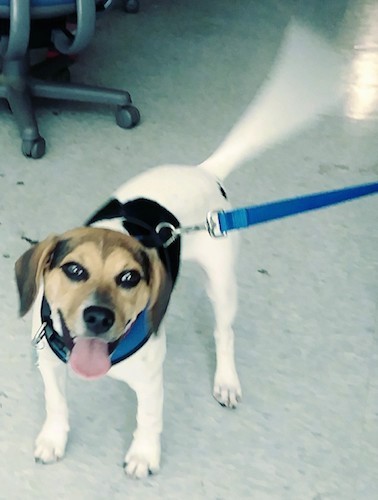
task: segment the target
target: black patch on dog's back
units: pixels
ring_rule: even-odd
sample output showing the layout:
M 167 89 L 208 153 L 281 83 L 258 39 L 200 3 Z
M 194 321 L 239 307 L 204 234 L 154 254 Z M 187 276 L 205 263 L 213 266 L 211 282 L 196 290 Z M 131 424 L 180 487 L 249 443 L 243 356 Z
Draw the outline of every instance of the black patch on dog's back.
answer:
M 179 271 L 181 242 L 179 237 L 165 249 L 164 244 L 170 237 L 172 232 L 168 228 L 161 230 L 159 235 L 155 230 L 159 223 L 166 222 L 177 228 L 181 225 L 174 215 L 155 201 L 143 198 L 139 198 L 123 204 L 118 199 L 112 199 L 97 212 L 86 222 L 86 227 L 102 220 L 108 220 L 121 217 L 123 226 L 128 233 L 133 236 L 145 246 L 149 248 L 156 248 L 163 263 L 174 284 Z

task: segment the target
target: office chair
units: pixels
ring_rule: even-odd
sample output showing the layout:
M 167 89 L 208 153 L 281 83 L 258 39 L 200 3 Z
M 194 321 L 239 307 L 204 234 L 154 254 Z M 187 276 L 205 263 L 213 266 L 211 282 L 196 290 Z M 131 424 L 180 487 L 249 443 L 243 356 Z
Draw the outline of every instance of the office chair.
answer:
M 39 132 L 32 105 L 32 97 L 95 103 L 114 105 L 116 121 L 121 128 L 130 128 L 136 125 L 140 119 L 139 110 L 132 105 L 130 94 L 126 91 L 33 78 L 33 69 L 30 63 L 30 55 L 34 48 L 54 47 L 58 52 L 66 57 L 79 52 L 86 47 L 94 35 L 96 16 L 96 5 L 104 6 L 105 2 L 98 2 L 94 0 L 0 0 L 0 98 L 6 99 L 18 125 L 22 141 L 22 151 L 25 156 L 38 159 L 45 154 L 45 141 Z M 66 29 L 67 21 L 71 15 L 75 16 L 76 29 L 74 35 Z

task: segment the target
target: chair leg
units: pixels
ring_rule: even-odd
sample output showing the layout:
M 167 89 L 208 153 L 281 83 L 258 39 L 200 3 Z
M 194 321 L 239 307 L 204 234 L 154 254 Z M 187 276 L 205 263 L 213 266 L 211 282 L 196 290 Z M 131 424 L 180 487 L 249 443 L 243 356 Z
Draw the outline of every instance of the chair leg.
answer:
M 30 88 L 33 96 L 52 99 L 74 101 L 89 103 L 104 104 L 116 106 L 116 120 L 118 125 L 123 128 L 130 128 L 136 125 L 140 119 L 139 111 L 133 105 L 129 93 L 126 91 L 117 90 L 80 84 L 71 84 L 56 82 L 48 82 L 32 79 L 30 81 Z
M 58 82 L 47 82 L 40 80 L 30 80 L 30 86 L 32 95 L 51 99 L 66 100 L 84 102 L 89 102 L 101 104 L 120 105 L 126 105 L 131 103 L 131 99 L 128 92 L 96 87 L 87 85 L 62 83 Z
M 6 83 L 6 89 L 4 97 L 6 98 L 19 128 L 22 141 L 22 151 L 25 156 L 35 158 L 39 158 L 43 156 L 45 152 L 45 140 L 40 136 L 33 108 L 32 106 L 30 93 L 22 69 L 23 64 L 19 61 L 4 61 L 3 73 Z
M 7 92 L 7 99 L 10 107 L 20 131 L 21 139 L 29 140 L 33 140 L 39 137 L 39 133 L 37 124 L 33 110 L 30 96 L 26 89 L 20 91 L 11 87 L 8 87 Z

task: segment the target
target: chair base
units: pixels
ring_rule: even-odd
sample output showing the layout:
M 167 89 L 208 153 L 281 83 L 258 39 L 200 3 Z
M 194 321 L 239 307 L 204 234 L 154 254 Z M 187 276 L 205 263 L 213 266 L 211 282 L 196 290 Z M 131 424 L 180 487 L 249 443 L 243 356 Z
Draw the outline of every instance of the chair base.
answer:
M 115 112 L 116 122 L 120 127 L 128 129 L 133 127 L 139 123 L 140 117 L 138 109 L 133 106 L 129 93 L 125 91 L 79 84 L 63 83 L 38 79 L 31 77 L 28 72 L 29 68 L 26 58 L 24 60 L 12 61 L 3 60 L 2 69 L 2 83 L 0 83 L 0 97 L 7 100 L 19 128 L 22 141 L 22 152 L 26 157 L 35 158 L 41 158 L 45 153 L 45 139 L 40 135 L 32 104 L 32 97 L 38 97 L 57 100 L 63 100 L 110 105 L 116 108 Z

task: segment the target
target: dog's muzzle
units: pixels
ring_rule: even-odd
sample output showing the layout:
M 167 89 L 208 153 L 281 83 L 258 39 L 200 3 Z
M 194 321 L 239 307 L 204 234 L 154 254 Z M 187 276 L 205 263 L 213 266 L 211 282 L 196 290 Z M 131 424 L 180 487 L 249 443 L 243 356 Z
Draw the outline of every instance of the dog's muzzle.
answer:
M 147 307 L 141 312 L 133 322 L 129 321 L 125 327 L 125 331 L 118 340 L 107 343 L 96 336 L 90 337 L 73 337 L 66 324 L 62 313 L 58 311 L 60 322 L 60 333 L 54 328 L 51 316 L 51 310 L 47 300 L 43 297 L 41 309 L 41 326 L 32 339 L 32 345 L 37 349 L 42 348 L 41 340 L 45 337 L 51 349 L 63 362 L 68 363 L 77 374 L 88 379 L 94 379 L 103 376 L 114 365 L 124 360 L 136 352 L 146 343 L 153 332 L 150 325 Z M 90 320 L 97 325 L 96 329 L 104 329 L 111 322 L 109 314 L 102 311 L 99 315 L 98 308 L 96 318 Z M 96 306 L 89 306 L 89 309 Z M 93 310 L 88 313 L 93 314 Z M 99 321 L 102 326 L 98 326 Z

